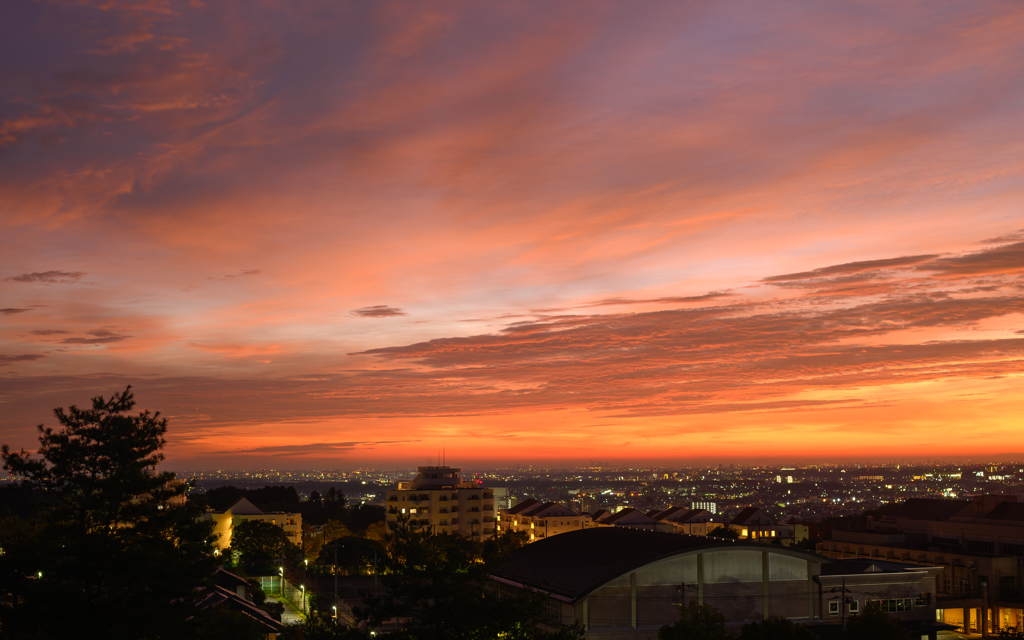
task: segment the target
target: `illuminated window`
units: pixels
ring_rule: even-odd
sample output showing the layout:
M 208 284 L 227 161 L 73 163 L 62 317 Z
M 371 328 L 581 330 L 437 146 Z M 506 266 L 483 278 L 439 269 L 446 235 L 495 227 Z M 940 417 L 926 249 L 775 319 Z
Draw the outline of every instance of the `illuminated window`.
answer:
M 829 615 L 839 615 L 839 601 L 829 601 Z

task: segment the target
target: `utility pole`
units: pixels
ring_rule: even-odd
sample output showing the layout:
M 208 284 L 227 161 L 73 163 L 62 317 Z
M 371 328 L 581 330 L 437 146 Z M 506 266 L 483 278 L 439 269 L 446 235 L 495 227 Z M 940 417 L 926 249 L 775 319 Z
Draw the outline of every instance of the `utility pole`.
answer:
M 338 601 L 338 575 L 337 542 L 337 538 L 334 542 L 334 599 L 336 605 Z
M 845 575 L 842 579 L 842 591 L 841 596 L 842 618 L 843 629 L 845 634 L 846 628 L 846 615 L 847 605 L 846 598 L 845 579 Z

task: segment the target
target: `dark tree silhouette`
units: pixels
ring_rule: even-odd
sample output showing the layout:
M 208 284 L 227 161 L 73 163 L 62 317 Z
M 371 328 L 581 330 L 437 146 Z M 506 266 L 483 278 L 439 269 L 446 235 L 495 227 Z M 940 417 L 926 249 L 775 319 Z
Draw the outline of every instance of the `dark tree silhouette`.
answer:
M 732 636 L 725 629 L 726 618 L 719 610 L 712 606 L 691 601 L 688 605 L 680 607 L 680 620 L 672 625 L 666 625 L 660 628 L 658 634 L 658 640 L 723 640 Z
M 283 531 L 281 527 L 272 523 L 259 520 L 248 520 L 242 522 L 232 530 L 230 552 L 240 556 L 240 563 L 244 565 L 268 565 L 281 556 L 282 547 L 293 546 L 283 538 Z
M 91 409 L 55 409 L 59 430 L 39 425 L 39 448 L 36 456 L 2 447 L 3 466 L 39 499 L 30 513 L 9 517 L 0 540 L 5 552 L 0 557 L 0 628 L 4 635 L 21 637 L 128 638 L 188 637 L 193 630 L 189 621 L 197 612 L 198 588 L 210 583 L 216 565 L 212 545 L 212 522 L 203 520 L 201 508 L 184 500 L 187 485 L 176 481 L 172 473 L 157 474 L 153 469 L 161 461 L 167 422 L 155 412 L 129 413 L 135 404 L 130 388 L 109 398 L 93 397 Z

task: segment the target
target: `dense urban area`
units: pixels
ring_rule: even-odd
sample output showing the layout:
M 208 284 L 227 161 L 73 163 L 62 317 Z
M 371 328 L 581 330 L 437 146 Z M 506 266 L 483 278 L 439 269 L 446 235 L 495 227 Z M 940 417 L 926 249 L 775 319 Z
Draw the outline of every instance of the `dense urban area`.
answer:
M 548 468 L 528 466 L 496 469 L 463 469 L 463 478 L 480 480 L 486 487 L 507 489 L 507 504 L 498 503 L 497 508 L 514 506 L 516 501 L 528 498 L 556 502 L 584 513 L 627 506 L 643 510 L 690 505 L 695 502 L 715 504 L 716 513 L 727 519 L 748 506 L 760 506 L 779 518 L 795 518 L 813 523 L 830 517 L 854 515 L 909 498 L 954 498 L 987 493 L 1024 495 L 1024 463 L 974 464 L 917 464 L 762 466 L 719 465 L 708 467 L 609 467 Z M 195 492 L 201 494 L 208 489 L 226 485 L 249 488 L 283 484 L 295 487 L 301 498 L 334 487 L 356 503 L 384 505 L 386 491 L 396 483 L 416 476 L 416 469 L 367 469 L 345 470 L 182 471 L 178 476 L 195 480 Z

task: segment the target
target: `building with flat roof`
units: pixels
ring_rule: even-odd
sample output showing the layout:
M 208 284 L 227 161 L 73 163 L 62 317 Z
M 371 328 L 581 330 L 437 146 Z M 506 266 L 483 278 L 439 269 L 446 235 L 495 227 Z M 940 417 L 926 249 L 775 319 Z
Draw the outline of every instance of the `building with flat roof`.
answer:
M 493 536 L 495 529 L 494 491 L 475 481 L 463 481 L 460 476 L 461 469 L 447 466 L 420 466 L 416 477 L 410 481 L 398 482 L 397 487 L 386 492 L 386 522 L 390 528 L 404 521 L 412 528 L 427 530 L 435 534 L 456 534 L 475 540 L 486 540 Z

